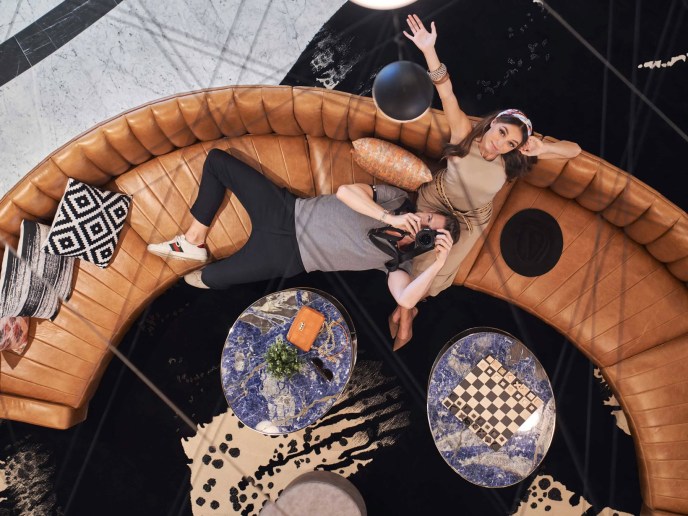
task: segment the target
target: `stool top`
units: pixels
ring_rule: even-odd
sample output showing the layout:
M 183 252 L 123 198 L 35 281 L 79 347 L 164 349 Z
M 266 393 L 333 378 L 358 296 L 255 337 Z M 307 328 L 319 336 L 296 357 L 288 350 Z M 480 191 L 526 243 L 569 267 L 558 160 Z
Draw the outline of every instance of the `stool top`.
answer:
M 504 226 L 500 239 L 500 249 L 502 256 L 509 267 L 517 274 L 528 277 L 534 277 L 542 275 L 553 269 L 560 259 L 563 249 L 563 234 L 558 222 L 552 215 L 539 209 L 529 208 L 520 211 L 511 217 Z
M 297 478 L 287 486 L 274 504 L 270 503 L 266 504 L 260 512 L 260 516 L 281 516 L 285 515 L 314 516 L 321 516 L 325 514 L 329 516 L 367 516 L 367 510 L 363 499 L 360 493 L 350 481 L 333 473 L 324 471 L 313 471 L 304 474 Z

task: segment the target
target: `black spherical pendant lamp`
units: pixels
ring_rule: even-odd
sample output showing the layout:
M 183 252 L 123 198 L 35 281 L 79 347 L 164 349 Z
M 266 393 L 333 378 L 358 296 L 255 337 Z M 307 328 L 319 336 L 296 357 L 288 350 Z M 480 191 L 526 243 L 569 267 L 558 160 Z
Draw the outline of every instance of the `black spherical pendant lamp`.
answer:
M 408 61 L 396 61 L 383 67 L 374 80 L 372 94 L 374 101 L 383 114 L 396 121 L 405 122 L 415 120 L 424 114 L 429 108 L 432 102 L 434 92 L 433 84 L 426 71 L 418 64 Z
M 351 0 L 353 3 L 372 9 L 384 10 L 395 9 L 406 6 L 410 4 L 415 2 L 417 0 Z

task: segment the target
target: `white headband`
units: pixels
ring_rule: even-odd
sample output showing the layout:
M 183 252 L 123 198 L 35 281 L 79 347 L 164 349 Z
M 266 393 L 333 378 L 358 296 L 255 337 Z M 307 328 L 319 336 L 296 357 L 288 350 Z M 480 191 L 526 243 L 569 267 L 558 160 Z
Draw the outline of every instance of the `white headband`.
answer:
M 526 116 L 522 111 L 515 109 L 508 109 L 503 111 L 502 111 L 496 115 L 495 119 L 499 118 L 503 116 L 510 116 L 516 118 L 522 122 L 527 128 L 528 136 L 531 136 L 533 132 L 532 122 Z

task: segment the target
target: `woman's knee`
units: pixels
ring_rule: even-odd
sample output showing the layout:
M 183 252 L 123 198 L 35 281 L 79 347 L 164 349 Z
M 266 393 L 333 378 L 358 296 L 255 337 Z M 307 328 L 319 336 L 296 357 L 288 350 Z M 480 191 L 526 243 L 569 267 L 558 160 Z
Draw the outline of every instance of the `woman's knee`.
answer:
M 251 168 L 239 159 L 220 149 L 211 149 L 208 154 L 204 167 L 204 173 L 210 173 L 226 186 L 229 186 L 236 174 Z
M 227 157 L 231 157 L 227 152 L 217 148 L 214 148 L 209 151 L 207 156 L 207 160 L 214 161 L 223 159 Z
M 237 158 L 220 149 L 214 148 L 209 151 L 205 162 L 210 168 L 216 172 L 225 168 L 226 167 L 231 167 L 240 162 Z

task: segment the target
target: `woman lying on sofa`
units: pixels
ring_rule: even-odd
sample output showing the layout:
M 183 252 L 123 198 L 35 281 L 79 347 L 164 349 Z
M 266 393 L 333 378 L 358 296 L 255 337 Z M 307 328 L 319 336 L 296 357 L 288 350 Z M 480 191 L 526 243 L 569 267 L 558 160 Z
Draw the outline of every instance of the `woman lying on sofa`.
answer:
M 459 105 L 446 66 L 441 63 L 435 48 L 437 33 L 434 21 L 429 32 L 417 15 L 409 15 L 406 20 L 411 33 L 404 32 L 405 36 L 412 41 L 424 55 L 431 79 L 436 86 L 450 129 L 450 140 L 445 149 L 446 168 L 437 173 L 431 182 L 424 184 L 418 192 L 418 209 L 427 210 L 441 209 L 456 216 L 460 220 L 462 237 L 447 258 L 445 265 L 432 282 L 428 294 L 434 296 L 451 285 L 463 260 L 480 238 L 492 215 L 492 199 L 505 184 L 525 175 L 536 159 L 573 158 L 582 151 L 576 143 L 566 141 L 544 142 L 533 136 L 532 123 L 523 112 L 516 109 L 508 109 L 486 115 L 475 127 Z M 398 307 L 389 318 L 395 351 L 406 344 L 412 336 L 412 321 L 419 310 Z M 419 274 L 428 264 L 427 257 L 420 257 L 414 261 L 414 273 Z
M 382 185 L 375 187 L 363 184 L 344 185 L 339 188 L 336 195 L 325 195 L 304 199 L 298 198 L 285 189 L 278 187 L 254 169 L 225 152 L 213 148 L 206 158 L 198 194 L 190 213 L 194 219 L 186 232 L 170 241 L 148 245 L 148 250 L 158 256 L 201 261 L 207 261 L 205 241 L 211 224 L 228 188 L 234 193 L 247 211 L 252 222 L 252 232 L 244 247 L 233 255 L 186 275 L 185 282 L 200 288 L 224 289 L 237 284 L 282 277 L 290 277 L 303 272 L 379 269 L 388 272 L 388 288 L 399 305 L 411 308 L 425 295 L 430 284 L 444 264 L 453 242 L 458 236 L 458 222 L 453 216 L 436 212 L 420 213 L 404 212 L 403 205 L 409 206 L 407 194 L 398 188 Z M 426 248 L 434 251 L 434 263 L 414 279 L 411 275 L 411 258 Z M 425 227 L 435 232 L 420 232 Z

